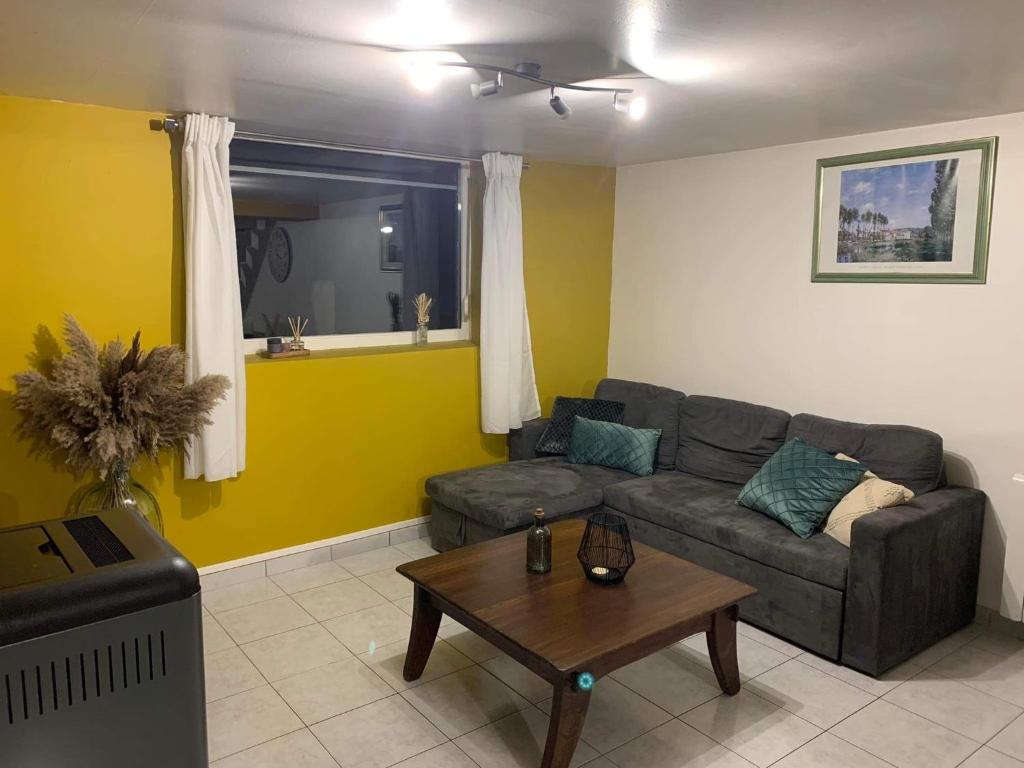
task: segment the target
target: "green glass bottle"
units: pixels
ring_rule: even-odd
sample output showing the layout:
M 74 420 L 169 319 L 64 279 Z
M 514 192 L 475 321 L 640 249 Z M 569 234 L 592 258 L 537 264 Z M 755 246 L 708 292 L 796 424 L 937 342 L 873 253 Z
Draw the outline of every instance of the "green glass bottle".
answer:
M 552 562 L 552 547 L 551 530 L 545 525 L 543 509 L 537 508 L 534 513 L 534 525 L 529 531 L 527 537 L 527 570 L 532 573 L 542 574 L 550 571 Z

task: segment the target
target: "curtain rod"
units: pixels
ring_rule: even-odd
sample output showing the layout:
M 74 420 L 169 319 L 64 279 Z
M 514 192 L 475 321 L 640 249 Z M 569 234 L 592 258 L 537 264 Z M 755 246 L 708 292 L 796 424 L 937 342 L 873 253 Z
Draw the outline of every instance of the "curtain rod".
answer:
M 411 158 L 454 162 L 481 163 L 482 158 L 452 155 L 442 155 L 410 151 L 401 151 L 382 147 L 315 140 L 271 134 L 243 131 L 236 131 L 235 137 L 246 140 L 295 145 L 344 151 L 349 151 Z M 162 130 L 170 134 L 183 130 L 184 122 L 180 117 L 169 116 L 161 120 L 150 121 L 151 130 Z M 529 168 L 529 163 L 523 161 L 523 169 Z

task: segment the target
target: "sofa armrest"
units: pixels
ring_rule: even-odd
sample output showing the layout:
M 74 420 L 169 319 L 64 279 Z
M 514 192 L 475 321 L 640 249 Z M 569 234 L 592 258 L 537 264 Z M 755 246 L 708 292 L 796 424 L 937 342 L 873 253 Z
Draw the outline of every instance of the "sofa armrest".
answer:
M 515 461 L 537 458 L 536 445 L 541 435 L 549 422 L 549 418 L 538 418 L 524 422 L 520 429 L 510 430 L 508 439 L 509 449 L 509 461 Z
M 976 607 L 981 541 L 986 496 L 979 490 L 949 486 L 917 497 L 908 503 L 863 516 L 853 523 L 845 605 L 842 662 L 875 677 L 972 621 Z

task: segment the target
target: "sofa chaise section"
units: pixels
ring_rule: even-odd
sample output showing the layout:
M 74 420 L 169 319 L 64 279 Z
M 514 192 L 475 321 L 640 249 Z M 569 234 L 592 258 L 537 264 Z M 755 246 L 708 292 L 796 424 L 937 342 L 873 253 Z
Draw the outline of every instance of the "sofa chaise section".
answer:
M 503 535 L 527 527 L 536 508 L 542 507 L 550 520 L 572 515 L 585 515 L 602 508 L 605 487 L 636 477 L 623 471 L 588 465 L 570 464 L 565 458 L 538 454 L 536 446 L 547 424 L 548 419 L 537 419 L 526 423 L 509 437 L 510 463 L 442 474 L 427 479 L 426 489 L 431 501 L 431 541 L 435 549 L 441 551 Z M 598 384 L 594 397 L 626 403 L 623 422 L 629 426 L 662 428 L 657 457 L 657 466 L 672 467 L 675 461 L 678 439 L 678 408 L 684 393 L 654 385 L 606 378 Z
M 602 507 L 605 486 L 635 477 L 627 472 L 599 466 L 571 464 L 561 457 L 543 457 L 438 475 L 427 479 L 426 490 L 432 501 L 431 542 L 435 549 L 442 551 L 492 538 L 527 527 L 536 508 L 543 507 L 549 520 L 598 510 Z

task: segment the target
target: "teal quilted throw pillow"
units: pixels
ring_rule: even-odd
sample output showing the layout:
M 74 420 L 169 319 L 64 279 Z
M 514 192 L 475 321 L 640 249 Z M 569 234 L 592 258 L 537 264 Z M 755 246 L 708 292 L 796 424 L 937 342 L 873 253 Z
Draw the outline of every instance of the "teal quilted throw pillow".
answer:
M 653 474 L 658 444 L 662 430 L 633 428 L 610 422 L 591 420 L 576 415 L 574 422 L 567 458 L 570 463 L 598 465 L 624 470 L 642 476 Z
M 803 538 L 807 538 L 815 533 L 839 501 L 861 481 L 867 467 L 857 462 L 839 460 L 827 452 L 809 445 L 796 437 L 778 450 L 745 485 L 738 496 L 737 503 L 766 515 L 781 523 Z

